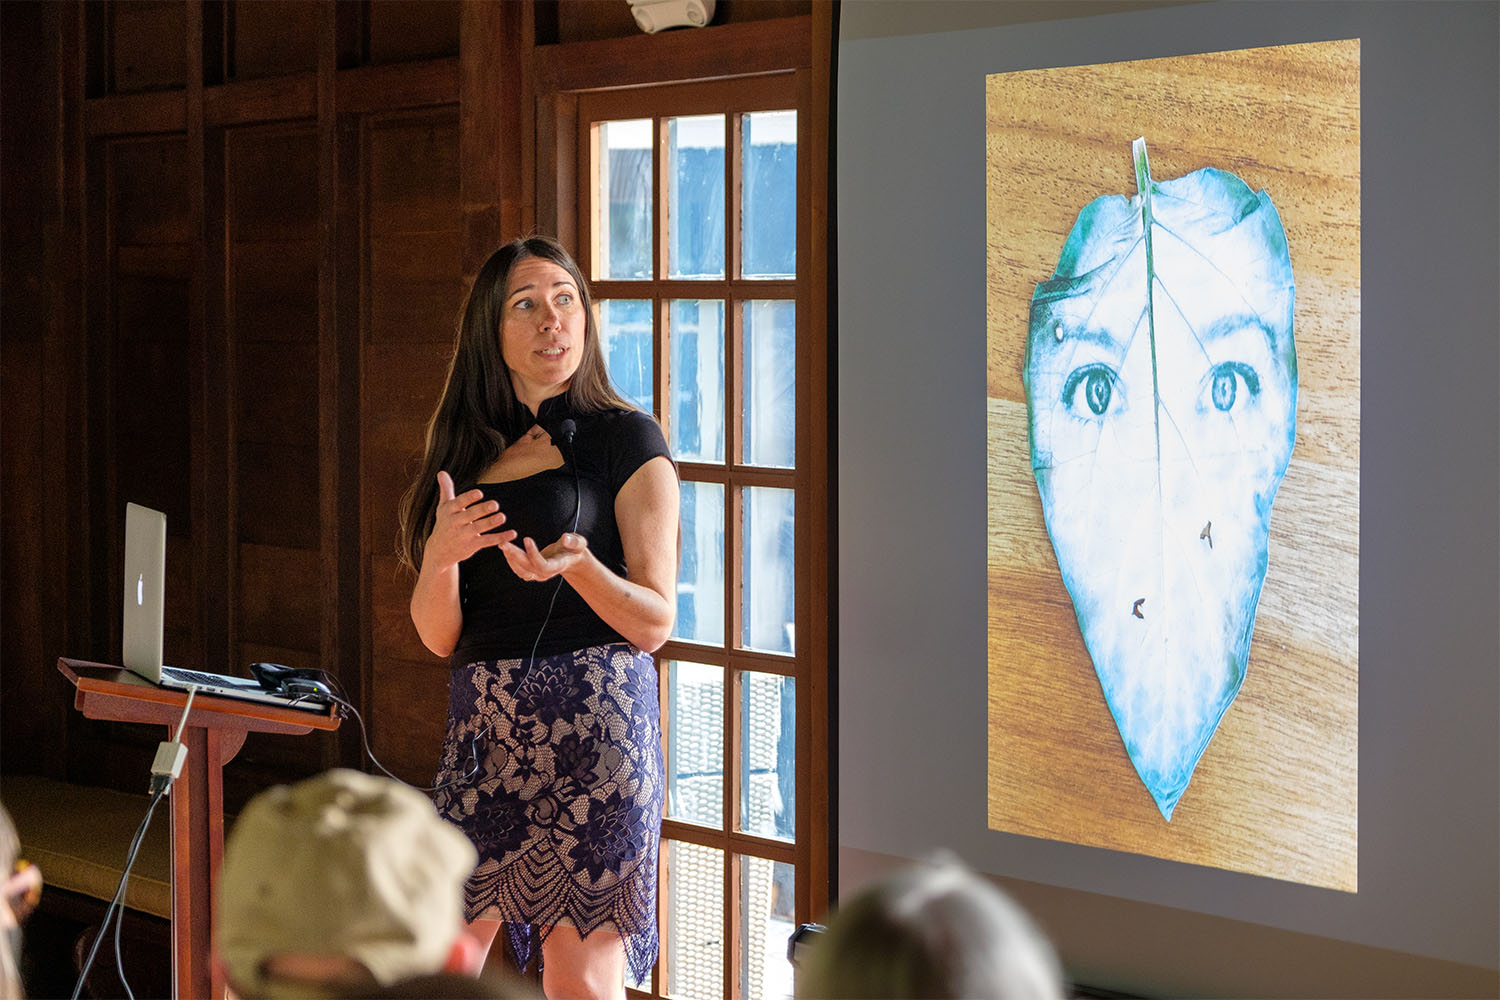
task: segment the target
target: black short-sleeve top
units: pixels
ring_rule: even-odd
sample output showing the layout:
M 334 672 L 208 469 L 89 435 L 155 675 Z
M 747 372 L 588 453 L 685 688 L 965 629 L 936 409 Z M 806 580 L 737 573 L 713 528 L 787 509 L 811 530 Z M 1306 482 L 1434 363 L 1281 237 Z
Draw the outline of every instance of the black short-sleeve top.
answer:
M 576 531 L 587 539 L 590 550 L 609 569 L 624 577 L 627 569 L 614 510 L 615 497 L 629 478 L 652 457 L 671 457 L 660 427 L 651 415 L 636 410 L 612 410 L 596 413 L 574 413 L 562 395 L 544 401 L 536 418 L 562 452 L 564 465 L 522 479 L 501 483 L 460 484 L 459 491 L 476 486 L 507 515 L 503 529 L 516 529 L 519 541 L 530 536 L 543 549 L 574 528 L 575 504 L 578 520 Z M 517 658 L 565 652 L 626 640 L 587 605 L 564 579 L 527 582 L 516 576 L 498 548 L 484 548 L 460 564 L 460 601 L 464 627 L 450 661 L 454 667 L 478 661 Z M 572 418 L 576 428 L 571 447 L 562 444 L 561 422 Z

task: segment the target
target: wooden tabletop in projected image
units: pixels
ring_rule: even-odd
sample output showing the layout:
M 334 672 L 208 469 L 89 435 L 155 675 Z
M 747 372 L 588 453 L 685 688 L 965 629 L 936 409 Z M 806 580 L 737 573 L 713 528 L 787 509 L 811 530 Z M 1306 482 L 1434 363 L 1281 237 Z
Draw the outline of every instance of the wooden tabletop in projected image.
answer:
M 1352 40 L 990 76 L 987 82 L 989 757 L 989 824 L 994 829 L 1195 863 L 1349 891 L 1357 889 L 1358 590 L 1360 398 L 1359 44 Z M 1136 194 L 1130 143 L 1146 137 L 1154 179 L 1169 180 L 1206 166 L 1218 167 L 1269 193 L 1283 221 L 1296 284 L 1295 335 L 1300 381 L 1295 447 L 1271 514 L 1270 555 L 1244 684 L 1202 757 L 1170 823 L 1164 820 L 1130 763 L 1096 677 L 1048 536 L 1029 456 L 1026 400 L 1023 379 L 1030 299 L 1037 283 L 1050 277 L 1080 209 L 1101 194 Z

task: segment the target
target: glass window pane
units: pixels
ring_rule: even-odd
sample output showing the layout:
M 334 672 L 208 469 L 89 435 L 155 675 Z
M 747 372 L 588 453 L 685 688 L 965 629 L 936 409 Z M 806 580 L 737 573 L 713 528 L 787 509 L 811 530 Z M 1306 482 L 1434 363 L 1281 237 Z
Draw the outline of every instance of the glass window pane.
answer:
M 742 494 L 743 534 L 741 614 L 742 622 L 741 644 L 743 648 L 786 653 L 794 653 L 794 556 L 794 491 L 787 489 L 764 487 L 745 487 Z
M 651 212 L 653 188 L 652 153 L 652 121 L 644 120 L 603 122 L 599 126 L 599 240 L 598 276 L 605 279 L 650 279 L 653 273 Z
M 670 409 L 668 419 L 671 431 L 671 449 L 676 460 L 721 463 L 725 458 L 725 363 L 724 304 L 722 300 L 678 300 L 669 301 L 668 316 Z
M 774 674 L 746 671 L 742 676 L 741 726 L 744 734 L 740 765 L 740 829 L 744 832 L 791 841 L 795 833 L 795 730 L 796 714 L 795 679 Z
M 795 302 L 791 300 L 755 300 L 745 302 L 742 309 L 743 324 L 743 455 L 745 464 L 789 468 L 795 465 Z
M 723 825 L 724 762 L 724 670 L 720 667 L 673 660 L 669 667 L 668 720 L 668 817 L 721 829 Z
M 724 965 L 724 854 L 720 850 L 669 839 L 665 844 L 663 874 L 668 882 L 668 901 L 667 994 L 684 1000 L 722 1000 L 725 994 Z
M 725 161 L 724 116 L 720 114 L 667 119 L 669 182 L 668 251 L 668 274 L 674 279 L 715 279 L 725 277 Z
M 607 371 L 616 389 L 628 400 L 647 412 L 652 412 L 654 400 L 653 383 L 652 300 L 599 300 L 599 334 Z
M 741 189 L 741 275 L 746 278 L 794 278 L 796 271 L 796 111 L 776 111 L 744 114 L 741 118 L 743 171 Z
M 787 942 L 795 927 L 794 868 L 790 865 L 756 857 L 740 856 L 741 904 L 739 922 L 741 961 L 740 975 L 741 993 L 745 1000 L 790 1000 L 793 993 L 793 972 L 787 957 Z
M 675 638 L 715 645 L 724 644 L 725 526 L 725 493 L 722 484 L 686 481 L 681 483 L 681 522 L 682 544 L 677 587 L 677 614 L 673 634 Z

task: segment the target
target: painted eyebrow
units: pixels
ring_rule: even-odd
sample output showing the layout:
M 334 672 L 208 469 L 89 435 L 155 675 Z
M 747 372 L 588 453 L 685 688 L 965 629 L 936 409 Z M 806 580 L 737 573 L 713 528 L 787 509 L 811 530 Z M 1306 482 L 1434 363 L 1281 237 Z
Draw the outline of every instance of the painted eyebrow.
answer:
M 1271 333 L 1258 316 L 1248 313 L 1237 313 L 1220 318 L 1198 334 L 1200 341 L 1205 343 L 1234 334 L 1245 328 L 1255 329 L 1269 338 Z M 1060 324 L 1063 329 L 1063 340 L 1080 341 L 1111 349 L 1115 349 L 1126 346 L 1126 342 L 1102 327 L 1071 328 L 1065 323 L 1054 323 L 1050 337 L 1056 341 L 1056 329 Z
M 1205 342 L 1225 337 L 1247 328 L 1256 330 L 1269 339 L 1273 336 L 1272 332 L 1259 317 L 1250 313 L 1241 313 L 1222 317 L 1201 332 L 1200 339 Z
M 1099 327 L 1071 328 L 1065 323 L 1053 323 L 1051 329 L 1045 332 L 1045 337 L 1058 344 L 1056 332 L 1058 325 L 1062 327 L 1064 341 L 1080 341 L 1113 350 L 1127 346 L 1129 340 L 1118 337 Z

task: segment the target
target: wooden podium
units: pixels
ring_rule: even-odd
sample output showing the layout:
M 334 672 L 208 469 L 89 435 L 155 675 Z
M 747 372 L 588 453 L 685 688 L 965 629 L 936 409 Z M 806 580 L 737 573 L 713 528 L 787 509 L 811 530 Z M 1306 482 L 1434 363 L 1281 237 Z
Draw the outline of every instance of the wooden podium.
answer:
M 214 886 L 222 860 L 224 837 L 222 767 L 236 755 L 250 732 L 304 734 L 314 730 L 334 731 L 340 723 L 332 708 L 317 713 L 201 694 L 195 697 L 180 739 L 188 751 L 183 771 L 171 789 L 172 901 L 172 977 L 174 998 L 224 1000 L 226 983 L 211 961 Z M 75 707 L 90 719 L 158 724 L 167 727 L 168 740 L 181 718 L 188 695 L 154 686 L 119 666 L 59 658 L 58 669 L 76 688 Z

